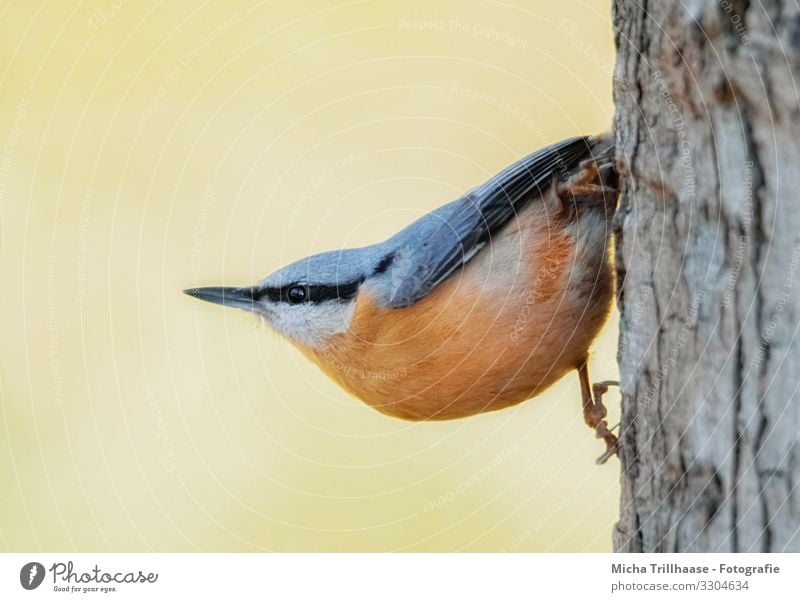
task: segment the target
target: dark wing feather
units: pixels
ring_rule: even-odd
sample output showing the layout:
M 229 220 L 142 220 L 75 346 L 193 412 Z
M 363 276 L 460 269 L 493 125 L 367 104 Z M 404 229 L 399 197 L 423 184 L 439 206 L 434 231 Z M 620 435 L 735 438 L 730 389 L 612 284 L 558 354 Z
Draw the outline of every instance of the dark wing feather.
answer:
M 389 241 L 395 243 L 395 255 L 400 256 L 407 269 L 394 270 L 392 292 L 389 305 L 397 308 L 411 305 L 428 294 L 438 285 L 471 259 L 479 251 L 531 201 L 540 197 L 558 174 L 572 169 L 582 160 L 592 155 L 592 138 L 578 137 L 562 141 L 540 150 L 520 160 L 459 199 L 426 216 Z

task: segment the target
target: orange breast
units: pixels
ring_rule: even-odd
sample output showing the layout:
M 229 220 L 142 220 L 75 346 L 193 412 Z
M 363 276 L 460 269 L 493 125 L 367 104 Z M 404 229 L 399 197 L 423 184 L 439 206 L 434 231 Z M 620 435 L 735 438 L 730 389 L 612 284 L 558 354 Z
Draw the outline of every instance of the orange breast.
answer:
M 598 253 L 577 252 L 575 232 L 565 227 L 548 228 L 542 206 L 533 205 L 463 269 L 412 307 L 401 309 L 379 309 L 366 290 L 360 293 L 350 332 L 330 338 L 323 348 L 303 350 L 331 377 L 351 393 L 385 414 L 412 420 L 458 418 L 513 405 L 534 396 L 573 369 L 587 356 L 589 346 L 608 316 L 613 289 L 605 247 Z

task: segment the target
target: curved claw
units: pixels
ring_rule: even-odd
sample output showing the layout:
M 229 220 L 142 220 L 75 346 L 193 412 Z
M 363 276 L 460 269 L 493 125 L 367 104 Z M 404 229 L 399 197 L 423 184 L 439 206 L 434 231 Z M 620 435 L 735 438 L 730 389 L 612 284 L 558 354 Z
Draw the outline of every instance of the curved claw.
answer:
M 610 458 L 619 453 L 619 443 L 615 436 L 614 444 L 608 445 L 607 450 L 601 456 L 597 458 L 596 463 L 598 465 L 602 465 L 606 463 Z
M 620 387 L 620 382 L 615 380 L 604 380 L 606 381 L 601 381 L 595 384 L 605 387 L 606 389 L 611 386 Z

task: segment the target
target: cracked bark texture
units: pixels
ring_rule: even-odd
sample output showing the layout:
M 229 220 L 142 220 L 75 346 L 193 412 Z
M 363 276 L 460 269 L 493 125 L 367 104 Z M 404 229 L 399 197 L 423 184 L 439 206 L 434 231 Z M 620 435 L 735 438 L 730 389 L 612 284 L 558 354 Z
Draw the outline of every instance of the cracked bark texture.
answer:
M 622 390 L 621 513 L 614 537 L 617 552 L 729 552 L 800 551 L 800 332 L 800 41 L 800 7 L 789 0 L 615 0 L 614 17 L 618 54 L 615 84 L 617 151 L 623 186 L 616 226 L 621 327 L 619 357 Z

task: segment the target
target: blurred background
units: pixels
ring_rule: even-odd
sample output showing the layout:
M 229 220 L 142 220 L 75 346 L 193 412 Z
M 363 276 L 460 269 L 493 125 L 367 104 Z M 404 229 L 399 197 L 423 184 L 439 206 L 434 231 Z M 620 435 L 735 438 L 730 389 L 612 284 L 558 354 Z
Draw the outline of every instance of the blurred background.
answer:
M 608 0 L 544 1 L 307 1 L 13 1 L 0 4 L 0 321 L 0 548 L 15 551 L 609 551 L 618 502 L 618 461 L 595 467 L 603 446 L 582 422 L 577 378 L 567 378 L 537 399 L 504 411 L 450 423 L 414 424 L 384 417 L 341 391 L 296 351 L 241 313 L 189 299 L 180 290 L 197 285 L 248 284 L 291 261 L 321 250 L 374 243 L 543 145 L 566 137 L 610 128 L 613 43 Z M 591 372 L 595 380 L 616 378 L 616 318 L 596 343 Z M 616 423 L 617 392 L 607 396 Z

